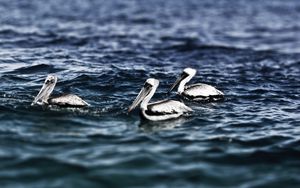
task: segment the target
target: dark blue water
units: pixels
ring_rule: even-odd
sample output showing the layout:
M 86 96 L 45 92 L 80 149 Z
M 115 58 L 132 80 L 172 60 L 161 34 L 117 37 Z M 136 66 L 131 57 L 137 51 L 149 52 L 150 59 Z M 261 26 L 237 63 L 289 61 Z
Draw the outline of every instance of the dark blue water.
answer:
M 229 1 L 194 0 L 110 1 L 32 0 L 28 1 L 10 0 L 0 0 L 0 187 L 37 187 L 244 187 L 299 187 L 300 181 L 300 4 L 298 0 L 249 1 L 243 0 Z M 192 81 L 212 84 L 225 93 L 226 97 L 224 102 L 197 105 L 186 103 L 196 111 L 192 117 L 161 123 L 141 123 L 137 111 L 127 115 L 127 109 L 148 77 L 153 77 L 162 81 L 153 100 L 166 99 L 166 91 L 185 67 L 195 67 L 199 72 Z M 60 78 L 53 94 L 76 93 L 90 103 L 91 107 L 80 109 L 70 109 L 31 107 L 31 103 L 48 73 L 55 73 Z

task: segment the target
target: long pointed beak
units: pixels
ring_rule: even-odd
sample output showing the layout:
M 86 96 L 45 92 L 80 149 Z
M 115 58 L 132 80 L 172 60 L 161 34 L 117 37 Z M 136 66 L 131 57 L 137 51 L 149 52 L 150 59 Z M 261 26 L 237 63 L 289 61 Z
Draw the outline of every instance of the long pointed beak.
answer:
M 178 78 L 177 79 L 171 87 L 168 92 L 169 93 L 176 87 L 178 86 L 183 79 L 185 79 L 186 76 L 182 75 Z
M 151 87 L 147 86 L 146 87 L 144 86 L 141 90 L 136 98 L 133 102 L 131 106 L 129 107 L 128 112 L 128 113 L 130 112 L 140 104 L 146 96 L 150 93 L 151 89 Z
M 56 79 L 52 82 L 47 82 L 47 80 L 46 80 L 38 94 L 35 98 L 33 102 L 32 101 L 31 105 L 37 104 L 41 104 L 46 103 L 47 105 L 47 102 L 49 98 L 49 97 L 54 89 L 54 88 L 56 84 Z

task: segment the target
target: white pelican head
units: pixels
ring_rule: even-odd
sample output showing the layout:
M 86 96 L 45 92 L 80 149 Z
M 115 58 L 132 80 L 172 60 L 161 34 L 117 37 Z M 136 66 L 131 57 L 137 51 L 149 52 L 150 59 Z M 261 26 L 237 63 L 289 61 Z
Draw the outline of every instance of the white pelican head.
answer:
M 41 89 L 38 94 L 35 98 L 31 105 L 38 104 L 46 104 L 49 102 L 47 102 L 57 82 L 57 76 L 55 75 L 48 75 Z
M 183 92 L 184 91 L 184 87 L 186 83 L 190 81 L 195 75 L 196 73 L 196 69 L 190 68 L 185 68 L 180 76 L 175 82 L 172 86 L 169 91 L 170 92 L 176 87 L 179 85 L 178 90 L 178 92 L 179 94 Z
M 128 112 L 132 111 L 135 108 L 141 103 L 141 109 L 147 110 L 147 106 L 150 100 L 154 94 L 159 84 L 159 80 L 152 78 L 148 78 L 150 79 L 147 79 L 143 87 L 136 98 L 133 102 L 131 106 L 129 107 Z

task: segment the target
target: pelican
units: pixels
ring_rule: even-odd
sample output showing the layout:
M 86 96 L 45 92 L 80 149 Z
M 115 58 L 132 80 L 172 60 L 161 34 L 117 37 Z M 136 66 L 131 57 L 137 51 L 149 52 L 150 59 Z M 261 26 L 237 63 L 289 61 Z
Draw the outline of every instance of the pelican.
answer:
M 172 86 L 169 91 L 170 92 L 177 86 L 178 86 L 178 90 L 177 91 L 179 95 L 185 99 L 193 101 L 217 101 L 224 98 L 224 93 L 212 86 L 207 84 L 199 83 L 187 86 L 185 86 L 195 75 L 196 74 L 196 70 L 192 68 L 185 68 L 182 73 L 181 75 L 175 82 Z
M 159 80 L 152 78 L 148 78 L 150 79 L 147 79 L 143 87 L 134 101 L 130 107 L 129 106 L 128 112 L 132 111 L 135 108 L 140 104 L 142 118 L 147 120 L 154 121 L 160 121 L 172 119 L 180 117 L 193 111 L 192 109 L 188 107 L 183 103 L 178 101 L 172 100 L 164 100 L 152 103 L 149 103 L 149 102 L 154 94 L 159 84 Z
M 55 75 L 48 75 L 41 89 L 38 94 L 35 98 L 31 105 L 36 105 L 34 104 L 43 105 L 55 105 L 65 107 L 82 107 L 90 105 L 82 99 L 76 95 L 70 94 L 63 95 L 58 97 L 54 97 L 50 98 L 51 93 L 52 93 L 57 82 L 57 76 Z

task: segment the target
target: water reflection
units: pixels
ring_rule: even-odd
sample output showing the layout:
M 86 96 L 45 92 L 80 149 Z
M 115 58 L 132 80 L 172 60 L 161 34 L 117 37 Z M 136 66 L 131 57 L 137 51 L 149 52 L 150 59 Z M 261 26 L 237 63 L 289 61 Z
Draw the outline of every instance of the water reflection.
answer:
M 139 129 L 145 132 L 154 132 L 164 130 L 170 130 L 175 128 L 178 127 L 182 126 L 187 123 L 193 120 L 195 118 L 191 116 L 189 117 L 183 117 L 172 120 L 155 122 L 151 121 L 141 120 L 139 125 Z

